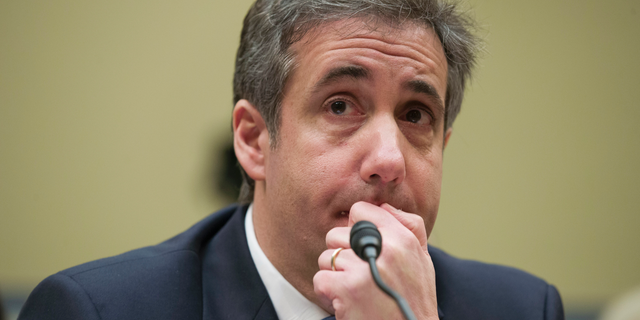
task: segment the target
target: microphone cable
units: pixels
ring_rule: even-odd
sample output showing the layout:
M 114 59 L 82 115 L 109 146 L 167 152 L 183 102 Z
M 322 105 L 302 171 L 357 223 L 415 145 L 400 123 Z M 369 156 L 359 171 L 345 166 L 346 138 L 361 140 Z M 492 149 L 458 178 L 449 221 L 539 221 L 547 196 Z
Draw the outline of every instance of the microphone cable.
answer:
M 417 320 L 408 303 L 401 295 L 394 291 L 383 282 L 377 269 L 376 260 L 380 253 L 382 244 L 382 238 L 377 228 L 372 222 L 362 220 L 356 223 L 352 228 L 350 234 L 350 239 L 351 247 L 360 258 L 369 263 L 371 272 L 375 283 L 381 290 L 394 299 L 401 311 L 405 319 L 410 320 Z

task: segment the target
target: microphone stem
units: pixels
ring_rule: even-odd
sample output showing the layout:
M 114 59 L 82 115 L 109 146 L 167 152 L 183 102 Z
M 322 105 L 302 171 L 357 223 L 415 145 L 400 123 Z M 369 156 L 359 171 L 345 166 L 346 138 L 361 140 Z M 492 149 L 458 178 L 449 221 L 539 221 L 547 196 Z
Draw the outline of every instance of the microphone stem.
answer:
M 394 299 L 399 307 L 404 316 L 405 319 L 410 320 L 417 320 L 409 305 L 405 299 L 386 285 L 382 280 L 379 274 L 376 264 L 376 258 L 369 256 L 368 260 L 373 277 L 375 282 L 381 290 Z

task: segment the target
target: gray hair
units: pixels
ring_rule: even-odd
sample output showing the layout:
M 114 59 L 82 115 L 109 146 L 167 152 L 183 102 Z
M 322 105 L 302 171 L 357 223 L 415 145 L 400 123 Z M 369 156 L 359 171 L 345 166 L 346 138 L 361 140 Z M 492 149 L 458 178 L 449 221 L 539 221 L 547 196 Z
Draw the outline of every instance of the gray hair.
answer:
M 473 34 L 476 25 L 471 18 L 460 11 L 455 3 L 438 0 L 257 0 L 250 9 L 244 20 L 240 45 L 237 53 L 234 80 L 234 104 L 245 98 L 257 108 L 264 120 L 269 134 L 271 147 L 275 148 L 279 139 L 278 134 L 279 119 L 283 90 L 287 80 L 293 70 L 295 55 L 289 50 L 292 44 L 300 40 L 309 31 L 325 23 L 351 18 L 366 19 L 367 22 L 384 22 L 391 26 L 399 27 L 406 22 L 417 22 L 433 29 L 441 41 L 448 64 L 447 89 L 445 100 L 445 130 L 451 127 L 461 107 L 466 82 L 475 63 L 480 40 Z M 255 183 L 240 166 L 243 181 L 238 202 L 243 203 L 252 202 Z

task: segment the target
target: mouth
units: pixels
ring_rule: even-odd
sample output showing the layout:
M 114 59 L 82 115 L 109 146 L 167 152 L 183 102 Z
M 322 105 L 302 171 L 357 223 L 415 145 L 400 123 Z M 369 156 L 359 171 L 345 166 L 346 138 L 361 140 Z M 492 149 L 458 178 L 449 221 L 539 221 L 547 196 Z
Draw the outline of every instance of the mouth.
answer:
M 349 207 L 336 208 L 335 215 L 338 219 L 348 219 L 350 215 L 350 211 L 351 205 L 349 205 Z M 390 201 L 365 201 L 376 206 L 381 206 L 381 205 L 386 203 L 396 208 L 403 208 L 408 206 L 403 206 L 399 204 L 401 203 L 397 203 L 391 204 L 391 202 Z
M 330 210 L 334 212 L 333 217 L 339 221 L 338 224 L 347 223 L 345 222 L 349 220 L 351 208 L 355 202 L 363 201 L 378 207 L 386 203 L 397 208 L 404 208 L 409 207 L 406 202 L 405 202 L 400 199 L 392 199 L 391 197 L 379 196 L 354 196 L 347 199 L 339 199 L 339 200 L 335 207 Z
M 335 214 L 335 219 L 338 219 L 336 220 L 341 221 L 339 224 L 347 223 L 345 222 L 348 221 L 349 217 L 349 212 L 348 210 L 344 210 L 342 211 L 337 211 Z

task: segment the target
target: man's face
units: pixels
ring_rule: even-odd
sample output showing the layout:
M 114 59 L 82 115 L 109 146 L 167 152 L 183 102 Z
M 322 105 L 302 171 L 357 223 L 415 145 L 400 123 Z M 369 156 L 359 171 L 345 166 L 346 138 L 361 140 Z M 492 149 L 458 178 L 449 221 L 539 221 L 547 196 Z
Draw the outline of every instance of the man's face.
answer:
M 408 23 L 399 28 L 377 25 L 374 31 L 358 19 L 329 23 L 313 31 L 292 46 L 296 59 L 296 66 L 287 82 L 282 103 L 279 137 L 277 148 L 265 151 L 265 202 L 270 217 L 284 235 L 310 257 L 317 257 L 325 248 L 324 239 L 329 229 L 338 226 L 346 226 L 351 205 L 358 201 L 365 201 L 378 205 L 386 202 L 404 211 L 418 214 L 424 218 L 429 233 L 437 216 L 440 194 L 444 137 L 444 99 L 446 91 L 447 65 L 441 44 L 432 30 Z

